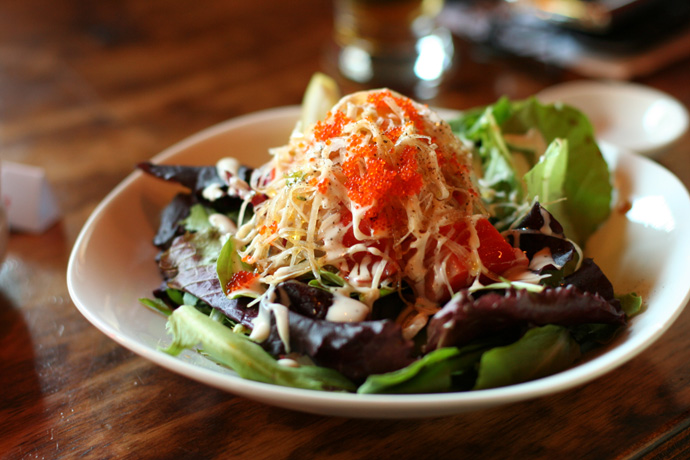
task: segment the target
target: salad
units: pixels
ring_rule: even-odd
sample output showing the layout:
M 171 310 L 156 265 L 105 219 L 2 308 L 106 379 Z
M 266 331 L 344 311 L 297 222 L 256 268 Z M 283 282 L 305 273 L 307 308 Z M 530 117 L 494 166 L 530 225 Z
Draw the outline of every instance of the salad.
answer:
M 587 352 L 610 341 L 641 308 L 641 299 L 633 293 L 617 293 L 594 261 L 583 256 L 582 246 L 609 214 L 613 194 L 607 166 L 597 146 L 588 119 L 571 107 L 502 99 L 491 105 L 462 112 L 448 123 L 428 107 L 386 88 L 340 96 L 331 79 L 317 74 L 305 93 L 302 117 L 285 145 L 271 150 L 271 160 L 255 170 L 228 156 L 214 165 L 198 166 L 138 164 L 147 174 L 186 186 L 162 212 L 160 226 L 154 240 L 162 283 L 143 304 L 166 315 L 173 342 L 164 350 L 174 355 L 193 348 L 247 379 L 299 388 L 366 393 L 416 393 L 477 390 L 513 384 L 553 374 L 572 366 Z

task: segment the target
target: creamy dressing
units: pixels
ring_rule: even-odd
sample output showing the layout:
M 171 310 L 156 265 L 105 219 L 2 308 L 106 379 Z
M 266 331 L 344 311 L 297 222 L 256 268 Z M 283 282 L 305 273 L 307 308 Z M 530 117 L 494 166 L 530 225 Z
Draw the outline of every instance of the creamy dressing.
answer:
M 216 169 L 218 176 L 227 181 L 228 178 L 239 175 L 240 164 L 238 160 L 234 158 L 230 157 L 224 157 L 219 160 L 216 164 Z
M 220 184 L 215 183 L 210 185 L 209 185 L 202 190 L 202 196 L 207 200 L 212 202 L 222 198 L 225 194 Z
M 540 207 L 539 210 L 543 220 L 543 224 L 539 231 L 544 234 L 549 236 L 553 236 L 555 235 L 551 227 L 551 216 L 549 212 L 545 209 Z
M 332 304 L 329 308 L 325 319 L 328 321 L 339 322 L 359 322 L 365 320 L 370 311 L 368 306 L 357 300 L 341 294 L 334 294 Z
M 277 360 L 277 364 L 281 366 L 293 368 L 297 368 L 301 366 L 300 365 L 296 360 L 289 358 L 282 358 Z
M 209 222 L 214 228 L 218 229 L 220 233 L 224 235 L 229 234 L 233 234 L 237 231 L 237 227 L 235 223 L 229 218 L 226 215 L 218 213 L 213 213 L 208 217 Z
M 288 307 L 274 301 L 275 295 L 275 286 L 270 286 L 268 290 L 259 300 L 259 311 L 257 316 L 252 322 L 254 326 L 249 338 L 259 343 L 267 340 L 270 334 L 271 324 L 271 315 L 275 317 L 277 331 L 287 353 L 290 352 L 289 336 Z
M 530 260 L 529 269 L 536 272 L 541 270 L 547 266 L 552 265 L 559 269 L 562 267 L 556 263 L 552 256 L 550 248 L 545 247 L 533 255 L 531 262 Z

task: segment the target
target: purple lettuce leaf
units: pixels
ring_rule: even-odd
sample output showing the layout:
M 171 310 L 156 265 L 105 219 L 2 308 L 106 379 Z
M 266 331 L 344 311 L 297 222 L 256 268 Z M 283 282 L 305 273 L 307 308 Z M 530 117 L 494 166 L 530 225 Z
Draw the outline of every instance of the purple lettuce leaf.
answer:
M 246 307 L 250 299 L 244 298 L 228 299 L 223 292 L 216 271 L 215 257 L 220 250 L 218 238 L 202 233 L 195 233 L 177 237 L 168 250 L 162 253 L 159 259 L 159 268 L 168 287 L 188 292 L 224 314 L 233 321 L 243 324 L 251 329 L 253 326 L 252 321 L 257 315 L 257 309 Z
M 318 365 L 333 368 L 354 382 L 362 382 L 368 375 L 385 373 L 405 367 L 414 361 L 412 341 L 403 338 L 401 326 L 388 320 L 347 323 L 334 322 L 309 318 L 289 310 L 290 351 L 307 355 Z M 285 355 L 286 351 L 273 321 L 270 336 L 262 345 L 273 356 Z
M 196 204 L 201 204 L 219 213 L 227 214 L 239 210 L 243 200 L 237 195 L 236 190 L 230 190 L 224 180 L 219 177 L 214 166 L 157 165 L 149 162 L 141 162 L 136 166 L 149 175 L 165 181 L 177 183 L 189 189 L 190 194 L 178 194 L 173 200 L 163 211 L 161 215 L 161 221 L 154 240 L 154 245 L 161 249 L 166 249 L 171 244 L 173 238 L 185 231 L 180 222 L 190 214 L 190 208 Z M 203 190 L 210 185 L 219 185 L 224 194 L 217 199 L 210 201 L 203 197 Z M 248 180 L 252 171 L 249 167 L 240 166 L 239 177 L 244 180 Z
M 325 290 L 310 286 L 301 282 L 292 280 L 280 283 L 277 287 L 281 302 L 291 310 L 306 317 L 321 320 L 325 318 L 329 308 L 333 302 L 333 294 Z
M 573 258 L 576 252 L 574 245 L 564 237 L 562 225 L 544 208 L 536 201 L 529 212 L 516 226 L 505 233 L 507 241 L 512 245 L 521 249 L 531 261 L 536 253 L 546 248 L 550 249 L 551 256 L 555 264 L 548 264 L 536 272 L 541 273 L 548 270 L 560 270 Z
M 549 233 L 562 238 L 564 237 L 563 228 L 561 224 L 538 202 L 535 202 L 530 210 L 525 217 L 516 224 L 514 228 L 520 230 L 530 230 L 541 231 L 542 233 Z M 542 231 L 547 224 L 549 230 L 545 232 Z
M 174 165 L 165 165 L 155 164 L 148 162 L 141 162 L 136 166 L 148 174 L 163 180 L 177 183 L 187 188 L 194 193 L 200 193 L 207 187 L 215 184 L 223 186 L 226 183 L 218 175 L 215 166 L 196 166 Z
M 168 249 L 174 238 L 184 233 L 184 229 L 180 222 L 184 219 L 189 216 L 191 206 L 197 202 L 192 195 L 181 193 L 176 195 L 173 199 L 162 211 L 159 226 L 156 234 L 153 240 L 154 245 L 160 249 Z
M 226 181 L 218 175 L 217 170 L 215 166 L 195 166 L 155 164 L 148 162 L 137 163 L 137 167 L 148 174 L 165 181 L 174 182 L 179 184 L 185 187 L 195 194 L 200 195 L 205 188 L 214 185 L 220 185 L 224 190 L 228 189 Z M 248 183 L 254 169 L 245 166 L 240 166 L 238 173 L 238 178 Z
M 332 322 L 325 320 L 328 309 L 333 304 L 333 295 L 329 292 L 298 281 L 287 281 L 277 286 L 279 300 L 289 308 L 289 323 L 290 351 L 308 355 L 317 364 L 335 369 L 354 381 L 363 381 L 368 375 L 388 372 L 404 367 L 413 361 L 413 343 L 403 338 L 400 326 L 389 320 L 366 321 L 353 323 Z M 286 351 L 273 319 L 269 338 L 261 344 L 273 356 L 285 355 Z
M 562 284 L 575 286 L 579 290 L 597 294 L 607 301 L 618 307 L 619 302 L 615 297 L 613 285 L 600 268 L 591 258 L 584 258 L 579 269 L 564 278 Z
M 439 348 L 450 346 L 458 346 L 488 335 L 530 326 L 552 324 L 569 326 L 592 323 L 598 323 L 622 325 L 626 323 L 626 317 L 617 304 L 608 301 L 597 293 L 585 292 L 572 285 L 546 289 L 538 293 L 521 290 L 509 289 L 504 292 L 489 292 L 476 299 L 471 294 L 463 292 L 445 305 L 429 322 L 426 352 Z

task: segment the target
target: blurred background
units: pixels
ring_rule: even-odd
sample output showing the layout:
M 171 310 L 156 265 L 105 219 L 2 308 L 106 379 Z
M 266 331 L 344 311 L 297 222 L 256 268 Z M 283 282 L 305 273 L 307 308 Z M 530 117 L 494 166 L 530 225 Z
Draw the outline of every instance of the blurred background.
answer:
M 449 0 L 442 22 L 459 36 L 508 55 L 521 56 L 578 73 L 586 78 L 632 79 L 647 76 L 690 55 L 690 3 L 682 0 L 509 0 L 501 1 L 479 0 Z
M 296 3 L 271 0 L 198 0 L 192 4 L 181 0 L 109 0 L 94 2 L 79 0 L 0 0 L 0 150 L 3 160 L 44 166 L 62 201 L 81 199 L 64 191 L 64 181 L 80 170 L 101 171 L 106 184 L 114 186 L 138 160 L 151 156 L 184 137 L 226 119 L 265 108 L 299 103 L 312 73 L 320 70 L 336 78 L 345 92 L 385 85 L 438 106 L 460 109 L 491 103 L 502 95 L 522 99 L 558 82 L 584 78 L 599 78 L 637 81 L 671 93 L 687 106 L 690 102 L 688 57 L 690 53 L 690 2 L 683 0 L 410 0 L 302 0 Z M 413 72 L 420 59 L 426 72 L 421 78 Z M 391 36 L 390 28 L 403 32 Z M 390 47 L 394 56 L 386 60 Z

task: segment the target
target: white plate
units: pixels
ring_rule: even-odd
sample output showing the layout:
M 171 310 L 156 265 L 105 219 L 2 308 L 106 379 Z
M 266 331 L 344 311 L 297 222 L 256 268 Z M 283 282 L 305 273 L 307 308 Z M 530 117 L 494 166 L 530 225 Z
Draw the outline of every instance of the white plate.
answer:
M 561 102 L 578 108 L 590 118 L 598 138 L 629 150 L 649 156 L 655 156 L 665 151 L 688 130 L 688 113 L 684 106 L 670 95 L 644 85 L 622 82 L 584 80 L 569 82 L 549 87 L 538 94 L 537 98 L 541 101 L 547 103 Z
M 112 191 L 91 215 L 76 242 L 70 258 L 67 274 L 69 291 L 77 307 L 89 321 L 111 338 L 132 351 L 168 369 L 204 383 L 245 397 L 281 407 L 334 416 L 392 418 L 436 416 L 460 413 L 547 395 L 579 385 L 610 371 L 644 350 L 666 330 L 688 301 L 690 272 L 687 262 L 690 258 L 690 199 L 683 185 L 669 172 L 650 160 L 609 148 L 607 152 L 623 196 L 631 205 L 629 212 L 616 214 L 594 238 L 589 251 L 608 274 L 619 292 L 634 290 L 643 294 L 648 305 L 646 312 L 634 319 L 626 333 L 607 351 L 567 371 L 539 380 L 502 388 L 462 393 L 414 395 L 371 395 L 341 394 L 287 388 L 244 380 L 190 351 L 176 358 L 158 351 L 158 345 L 170 343 L 165 330 L 165 318 L 140 305 L 137 298 L 147 297 L 160 282 L 151 241 L 157 227 L 159 211 L 179 189 L 135 171 Z M 204 165 L 213 164 L 219 157 L 231 155 L 254 167 L 267 159 L 266 149 L 284 144 L 298 116 L 299 108 L 287 107 L 260 112 L 232 120 L 208 129 L 168 149 L 152 160 L 156 162 Z

